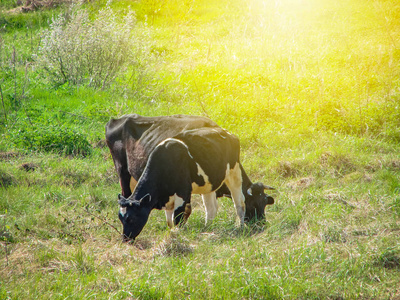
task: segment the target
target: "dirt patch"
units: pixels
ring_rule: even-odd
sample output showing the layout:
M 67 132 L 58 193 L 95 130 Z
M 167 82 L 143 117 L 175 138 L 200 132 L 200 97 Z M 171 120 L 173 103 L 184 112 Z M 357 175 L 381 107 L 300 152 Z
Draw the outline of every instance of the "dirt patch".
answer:
M 23 154 L 16 152 L 0 152 L 0 161 L 7 161 L 18 158 L 22 156 L 23 156 Z
M 83 2 L 85 1 L 63 0 L 27 0 L 23 1 L 19 0 L 17 2 L 18 7 L 14 8 L 10 10 L 6 11 L 6 13 L 13 14 L 23 13 L 27 13 L 42 9 L 51 9 L 63 4 L 67 4 L 74 3 Z
M 19 168 L 19 169 L 24 170 L 27 172 L 31 172 L 35 171 L 38 167 L 39 166 L 33 163 L 23 163 Z

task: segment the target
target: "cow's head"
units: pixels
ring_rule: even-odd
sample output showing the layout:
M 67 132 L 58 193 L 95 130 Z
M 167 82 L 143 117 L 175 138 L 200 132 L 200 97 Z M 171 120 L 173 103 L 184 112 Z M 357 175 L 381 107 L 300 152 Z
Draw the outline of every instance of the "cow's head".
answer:
M 261 183 L 253 183 L 248 189 L 245 193 L 245 202 L 246 206 L 245 217 L 245 221 L 249 221 L 255 219 L 264 219 L 265 215 L 264 211 L 266 205 L 274 204 L 274 199 L 263 191 L 266 190 L 275 190 L 272 187 L 266 186 Z
M 120 206 L 119 214 L 119 218 L 123 226 L 123 240 L 126 241 L 133 240 L 139 235 L 146 223 L 150 214 L 150 210 L 147 205 L 145 205 L 148 200 L 149 202 L 150 195 L 147 195 L 142 199 L 140 201 L 127 199 L 120 195 L 119 196 L 119 200 L 118 202 Z

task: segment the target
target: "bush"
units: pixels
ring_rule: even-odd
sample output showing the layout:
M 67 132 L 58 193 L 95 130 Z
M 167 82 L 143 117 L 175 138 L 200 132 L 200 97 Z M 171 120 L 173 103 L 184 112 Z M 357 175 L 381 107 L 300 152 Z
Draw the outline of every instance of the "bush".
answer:
M 103 88 L 109 85 L 124 68 L 127 62 L 132 60 L 133 56 L 134 42 L 132 35 L 135 19 L 133 13 L 128 13 L 123 19 L 121 23 L 116 22 L 117 16 L 109 6 L 99 11 L 97 18 L 92 21 L 86 10 L 77 10 L 70 15 L 62 14 L 53 19 L 49 29 L 44 31 L 39 52 L 36 58 L 37 65 L 46 71 L 53 82 L 60 85 L 68 82 L 75 85 L 86 84 L 98 88 Z
M 60 154 L 71 155 L 80 155 L 85 156 L 91 153 L 92 148 L 85 136 L 61 125 L 37 125 L 32 127 L 27 126 L 17 132 L 19 133 L 13 138 L 16 145 L 25 149 L 35 151 L 55 152 Z

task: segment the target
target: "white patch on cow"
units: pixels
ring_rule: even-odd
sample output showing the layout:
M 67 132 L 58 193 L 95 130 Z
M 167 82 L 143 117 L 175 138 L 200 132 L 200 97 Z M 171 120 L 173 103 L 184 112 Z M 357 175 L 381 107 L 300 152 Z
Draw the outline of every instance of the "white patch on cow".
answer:
M 202 196 L 203 202 L 205 206 L 206 210 L 206 224 L 214 219 L 217 213 L 218 207 L 217 203 L 216 196 L 215 192 L 210 192 L 212 193 L 204 194 Z
M 174 196 L 175 198 L 174 206 L 174 210 L 175 210 L 179 207 L 183 206 L 184 202 L 183 198 L 180 197 L 175 194 Z
M 184 200 L 176 194 L 173 194 L 175 195 L 169 197 L 169 200 L 162 209 L 165 210 L 166 218 L 168 226 L 171 228 L 174 226 L 174 221 L 173 223 L 174 217 L 174 212 L 177 208 L 182 206 L 184 204 Z
M 126 213 L 127 209 L 126 207 L 125 207 L 120 207 L 120 213 L 122 216 L 123 218 Z
M 198 163 L 196 163 L 198 170 L 198 176 L 201 176 L 203 179 L 205 183 L 203 186 L 199 186 L 197 183 L 193 182 L 192 185 L 192 193 L 197 194 L 206 194 L 211 192 L 212 190 L 212 186 L 210 182 L 209 183 L 209 178 L 205 173 L 204 171 Z
M 231 192 L 232 198 L 233 199 L 237 214 L 239 218 L 241 225 L 245 224 L 244 223 L 245 205 L 244 199 L 245 200 L 242 190 L 242 175 L 239 162 L 237 162 L 232 170 L 228 163 L 226 174 L 225 182 Z
M 179 140 L 174 138 L 168 138 L 160 142 L 157 146 L 157 147 L 160 146 L 164 145 L 166 142 L 171 141 L 176 141 L 181 143 L 186 146 L 186 144 Z
M 183 141 L 173 138 L 168 138 L 164 140 L 157 145 L 157 147 L 164 145 L 165 143 L 169 141 L 173 141 L 181 143 L 187 150 L 188 151 L 188 155 L 193 159 L 194 159 L 190 152 L 189 153 L 189 149 L 188 147 Z

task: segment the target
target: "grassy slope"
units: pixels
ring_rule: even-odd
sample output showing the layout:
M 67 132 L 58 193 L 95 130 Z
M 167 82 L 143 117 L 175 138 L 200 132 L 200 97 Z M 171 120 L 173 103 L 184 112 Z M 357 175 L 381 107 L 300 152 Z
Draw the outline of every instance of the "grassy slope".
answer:
M 251 177 L 277 187 L 276 204 L 267 208 L 267 222 L 240 230 L 235 224 L 233 206 L 230 200 L 222 198 L 217 219 L 210 227 L 204 228 L 204 208 L 198 196 L 194 197 L 194 212 L 185 229 L 168 231 L 162 212 L 155 211 L 135 245 L 122 244 L 113 226 L 120 229 L 114 198 L 120 189 L 107 148 L 96 148 L 90 157 L 83 159 L 41 153 L 19 154 L 4 139 L 0 147 L 13 154 L 2 154 L 0 166 L 2 184 L 0 206 L 2 234 L 9 243 L 0 245 L 0 298 L 24 299 L 103 298 L 121 299 L 188 298 L 375 298 L 384 299 L 400 297 L 399 193 L 400 179 L 398 104 L 398 53 L 399 21 L 396 1 L 239 1 L 220 1 L 210 4 L 205 1 L 145 1 L 132 3 L 140 22 L 146 21 L 154 43 L 154 51 L 164 52 L 163 63 L 156 69 L 165 91 L 145 91 L 140 96 L 116 97 L 113 91 L 95 92 L 84 89 L 52 89 L 46 86 L 31 87 L 31 105 L 50 110 L 45 115 L 87 134 L 94 144 L 101 137 L 106 116 L 132 112 L 150 115 L 174 113 L 205 113 L 222 125 L 240 136 L 243 145 L 242 160 Z M 27 172 L 21 167 L 25 163 L 35 164 L 35 171 Z M 26 36 L 25 29 L 20 29 L 16 36 Z M 125 8 L 127 3 L 117 2 L 115 6 Z M 11 41 L 14 31 L 3 36 Z M 66 111 L 67 115 L 59 113 L 54 116 L 53 111 Z

